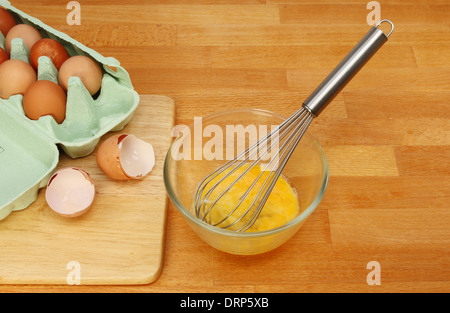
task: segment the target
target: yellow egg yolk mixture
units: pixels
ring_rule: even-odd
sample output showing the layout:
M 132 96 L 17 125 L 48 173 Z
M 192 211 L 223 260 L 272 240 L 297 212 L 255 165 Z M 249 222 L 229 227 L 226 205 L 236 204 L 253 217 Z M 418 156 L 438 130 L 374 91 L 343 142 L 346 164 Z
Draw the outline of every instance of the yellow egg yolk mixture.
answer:
M 217 226 L 223 227 L 233 223 L 243 215 L 251 205 L 265 181 L 270 172 L 266 171 L 262 172 L 261 165 L 257 165 L 252 168 L 231 187 L 217 202 L 213 207 L 207 216 L 206 222 L 215 225 L 224 219 L 239 203 L 246 192 L 257 178 L 258 181 L 233 214 Z M 300 210 L 299 201 L 297 193 L 284 176 L 280 175 L 258 218 L 251 227 L 245 230 L 249 232 L 262 231 L 272 229 L 284 225 L 299 215 Z M 204 209 L 205 213 L 215 201 L 222 193 L 230 185 L 247 169 L 249 165 L 244 165 L 224 179 L 214 190 L 208 198 Z M 226 228 L 230 230 L 238 230 L 248 223 L 254 214 L 254 208 L 251 209 L 238 223 Z M 216 177 L 207 184 L 205 190 L 208 190 L 231 170 L 231 168 Z M 262 173 L 261 177 L 257 177 Z

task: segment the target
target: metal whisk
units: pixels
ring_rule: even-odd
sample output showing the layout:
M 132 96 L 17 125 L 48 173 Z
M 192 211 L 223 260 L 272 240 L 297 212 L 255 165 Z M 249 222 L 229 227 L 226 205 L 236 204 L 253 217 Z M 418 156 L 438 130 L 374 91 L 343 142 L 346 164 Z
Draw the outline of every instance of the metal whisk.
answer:
M 197 217 L 204 221 L 209 222 L 211 213 L 221 198 L 232 189 L 234 185 L 256 166 L 261 166 L 261 172 L 244 193 L 240 196 L 238 204 L 222 219 L 210 224 L 223 228 L 228 228 L 238 225 L 236 231 L 246 231 L 253 225 L 258 218 L 268 198 L 285 166 L 313 119 L 319 115 L 323 110 L 387 40 L 393 31 L 394 25 L 390 20 L 383 20 L 371 29 L 307 99 L 300 109 L 264 137 L 231 160 L 215 170 L 202 180 L 195 192 L 193 206 Z M 255 187 L 259 188 L 249 206 L 239 211 L 240 215 L 229 220 Z M 384 22 L 391 24 L 391 31 L 387 35 L 377 27 Z M 271 154 L 270 162 L 266 162 L 264 158 Z M 213 195 L 214 190 L 219 190 L 218 195 Z

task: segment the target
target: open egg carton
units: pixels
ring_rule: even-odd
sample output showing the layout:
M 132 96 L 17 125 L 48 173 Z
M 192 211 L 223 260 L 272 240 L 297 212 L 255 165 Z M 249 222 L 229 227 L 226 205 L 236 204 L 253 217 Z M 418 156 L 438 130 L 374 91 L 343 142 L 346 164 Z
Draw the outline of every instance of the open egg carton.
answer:
M 50 116 L 44 116 L 36 120 L 30 120 L 25 114 L 22 105 L 23 95 L 14 95 L 7 99 L 0 99 L 0 221 L 8 216 L 11 212 L 24 209 L 37 199 L 38 190 L 46 185 L 59 160 L 58 146 L 70 157 L 77 158 L 86 156 L 93 152 L 102 135 L 108 132 L 121 130 L 130 120 L 139 102 L 139 96 L 133 88 L 129 75 L 116 59 L 103 56 L 65 34 L 50 27 L 39 20 L 26 14 L 12 6 L 8 1 L 0 0 L 0 4 L 14 16 L 17 22 L 31 25 L 39 31 L 43 37 L 57 40 L 64 46 L 70 55 L 86 55 L 97 61 L 102 68 L 103 74 L 101 89 L 93 98 L 78 77 L 70 77 L 67 91 L 66 118 L 60 125 Z M 48 57 L 40 57 L 38 69 L 38 80 L 49 80 L 58 83 L 58 71 Z M 11 44 L 10 59 L 20 59 L 29 63 L 29 52 L 22 40 L 16 37 Z M 5 40 L 0 31 L 0 45 L 3 49 Z

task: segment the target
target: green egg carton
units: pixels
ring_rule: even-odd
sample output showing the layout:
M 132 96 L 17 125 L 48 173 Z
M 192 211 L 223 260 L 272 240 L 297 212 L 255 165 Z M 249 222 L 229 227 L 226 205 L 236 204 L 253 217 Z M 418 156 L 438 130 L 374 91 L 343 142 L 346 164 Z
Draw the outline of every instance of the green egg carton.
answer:
M 12 6 L 9 1 L 0 0 L 0 5 L 6 9 L 15 17 L 17 22 L 31 25 L 41 32 L 43 38 L 51 38 L 61 42 L 70 55 L 86 55 L 97 61 L 102 66 L 103 74 L 100 92 L 93 98 L 78 77 L 70 77 L 68 87 L 65 119 L 60 125 L 50 116 L 44 116 L 37 120 L 31 120 L 25 116 L 22 105 L 23 95 L 14 95 L 7 99 L 0 99 L 0 221 L 12 212 L 24 209 L 36 200 L 39 189 L 45 186 L 59 161 L 59 146 L 70 158 L 78 158 L 86 156 L 93 152 L 101 137 L 108 132 L 121 130 L 131 119 L 139 103 L 139 95 L 134 89 L 128 73 L 117 60 L 111 57 L 105 57 L 63 33 L 56 30 Z M 58 83 L 58 72 L 48 57 L 39 57 L 38 80 L 50 80 Z M 20 59 L 29 63 L 29 52 L 21 38 L 12 39 L 10 59 Z M 0 46 L 4 48 L 5 39 L 0 32 Z

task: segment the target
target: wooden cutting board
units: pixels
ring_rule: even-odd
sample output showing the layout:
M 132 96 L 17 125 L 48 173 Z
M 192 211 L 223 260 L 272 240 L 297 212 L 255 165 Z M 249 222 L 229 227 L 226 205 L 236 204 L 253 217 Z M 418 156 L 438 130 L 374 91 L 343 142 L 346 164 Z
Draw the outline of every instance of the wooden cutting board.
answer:
M 96 164 L 96 150 L 88 157 L 77 159 L 71 159 L 61 152 L 58 168 L 66 166 L 78 167 L 87 171 L 95 183 L 96 195 L 91 209 L 85 214 L 77 218 L 69 219 L 59 216 L 48 207 L 45 200 L 45 187 L 40 190 L 36 201 L 23 211 L 14 212 L 0 223 L 0 284 L 79 284 L 83 285 L 130 284 L 146 284 L 155 281 L 162 270 L 167 199 L 163 179 L 163 165 L 165 156 L 171 141 L 171 133 L 174 123 L 174 103 L 172 99 L 163 96 L 143 95 L 131 122 L 120 133 L 132 134 L 152 144 L 156 154 L 156 164 L 152 172 L 141 180 L 125 181 L 114 181 L 103 174 Z M 109 133 L 103 136 L 102 141 L 113 134 Z

